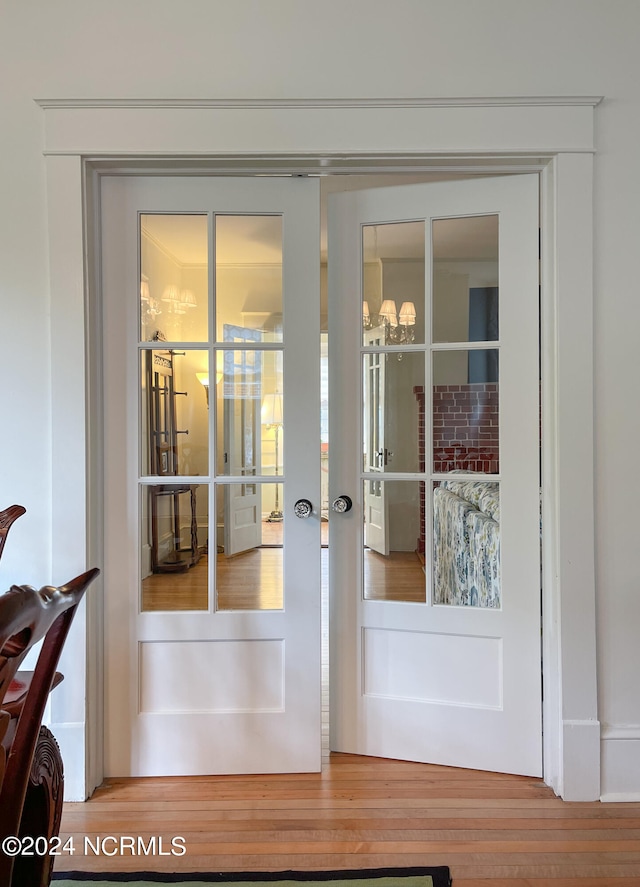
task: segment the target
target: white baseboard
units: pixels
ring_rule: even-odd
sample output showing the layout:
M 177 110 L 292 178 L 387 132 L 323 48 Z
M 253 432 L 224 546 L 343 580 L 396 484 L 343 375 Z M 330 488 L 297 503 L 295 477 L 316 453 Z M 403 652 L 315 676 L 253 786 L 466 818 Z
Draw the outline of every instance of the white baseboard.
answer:
M 563 768 L 561 798 L 568 801 L 593 801 L 600 799 L 600 769 L 598 765 L 600 754 L 600 723 L 596 720 L 563 720 Z
M 53 723 L 48 726 L 59 745 L 62 756 L 64 769 L 64 801 L 85 801 L 87 797 L 85 782 L 85 724 L 81 722 L 69 723 Z
M 601 801 L 606 802 L 640 802 L 640 724 L 622 725 L 603 724 L 601 743 L 601 768 L 602 776 Z

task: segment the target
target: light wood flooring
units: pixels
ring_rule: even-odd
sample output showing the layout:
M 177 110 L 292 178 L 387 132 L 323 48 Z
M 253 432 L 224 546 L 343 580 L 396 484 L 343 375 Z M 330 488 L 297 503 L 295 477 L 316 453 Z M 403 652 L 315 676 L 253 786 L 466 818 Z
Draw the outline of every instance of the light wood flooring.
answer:
M 281 609 L 283 605 L 283 567 L 282 524 L 271 524 L 264 522 L 263 527 L 263 547 L 252 549 L 230 558 L 218 553 L 216 560 L 216 577 L 217 610 Z M 422 564 L 415 552 L 391 552 L 386 558 L 369 549 L 364 551 L 364 595 L 366 599 L 422 602 L 426 599 L 426 581 Z M 185 572 L 157 574 L 145 578 L 142 583 L 142 607 L 143 611 L 204 610 L 208 609 L 208 558 L 204 554 L 198 563 Z M 326 580 L 328 550 L 322 547 L 323 580 Z M 323 546 L 328 543 L 328 523 L 323 521 Z
M 64 804 L 61 837 L 73 836 L 77 848 L 82 848 L 85 835 L 94 841 L 101 836 L 162 837 L 165 851 L 174 835 L 185 836 L 187 852 L 183 857 L 114 855 L 108 858 L 77 853 L 70 859 L 60 858 L 56 870 L 119 871 L 257 871 L 299 869 L 367 868 L 380 866 L 449 865 L 455 887 L 640 887 L 640 804 L 564 803 L 538 779 L 326 753 L 321 774 L 106 780 L 87 804 Z M 323 594 L 323 747 L 327 750 L 327 596 Z M 370 587 L 384 596 L 386 584 L 378 562 L 392 563 L 370 553 Z M 206 585 L 206 559 L 185 575 L 184 595 L 189 583 Z M 403 594 L 409 594 L 419 580 L 415 559 L 407 565 Z M 245 582 L 247 607 L 256 605 L 255 585 Z M 395 588 L 401 564 L 393 562 Z M 326 580 L 326 549 L 322 567 Z
M 175 835 L 186 837 L 186 856 L 104 857 L 76 855 L 70 860 L 60 859 L 56 870 L 119 871 L 266 871 L 420 865 L 449 865 L 455 887 L 638 887 L 640 883 L 640 804 L 564 803 L 541 780 L 332 753 L 320 774 L 301 775 L 108 780 L 86 804 L 65 804 L 61 836 L 73 835 L 78 848 L 86 836 L 163 836 L 165 850 Z

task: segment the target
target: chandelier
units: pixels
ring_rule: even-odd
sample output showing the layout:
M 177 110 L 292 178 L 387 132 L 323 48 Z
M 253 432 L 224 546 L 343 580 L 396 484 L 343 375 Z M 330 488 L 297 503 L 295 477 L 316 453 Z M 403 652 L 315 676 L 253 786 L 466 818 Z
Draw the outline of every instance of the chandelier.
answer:
M 187 313 L 187 309 L 193 308 L 197 307 L 197 302 L 193 293 L 187 289 L 181 289 L 173 283 L 165 288 L 162 297 L 162 301 L 168 304 L 169 313 L 181 315 Z
M 409 301 L 403 302 L 398 313 L 395 301 L 386 298 L 382 303 L 377 315 L 371 315 L 367 301 L 362 302 L 362 315 L 363 329 L 368 330 L 384 326 L 385 344 L 409 344 L 414 342 L 415 337 L 416 311 L 414 303 Z
M 154 317 L 162 313 L 158 300 L 151 297 L 148 279 L 144 274 L 141 280 L 140 293 L 140 297 L 143 308 L 147 316 Z

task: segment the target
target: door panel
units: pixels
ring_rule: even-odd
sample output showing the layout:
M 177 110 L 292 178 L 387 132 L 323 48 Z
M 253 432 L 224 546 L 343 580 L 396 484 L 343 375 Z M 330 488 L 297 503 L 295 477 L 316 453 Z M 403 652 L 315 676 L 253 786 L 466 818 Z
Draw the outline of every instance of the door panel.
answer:
M 319 281 L 318 182 L 298 179 L 164 178 L 103 178 L 102 241 L 105 401 L 106 774 L 112 776 L 175 775 L 319 770 L 321 761 L 320 660 Z M 309 519 L 282 522 L 284 548 L 267 544 L 265 519 L 277 500 L 286 517 L 299 497 L 312 500 L 316 509 Z M 265 394 L 278 391 L 284 399 L 277 466 L 273 457 L 273 431 L 261 419 Z
M 329 306 L 333 383 L 330 390 L 332 440 L 330 470 L 333 493 L 353 496 L 353 509 L 335 518 L 341 531 L 332 533 L 330 566 L 331 600 L 331 748 L 340 751 L 532 775 L 541 775 L 540 569 L 539 527 L 538 216 L 537 176 L 516 177 L 388 188 L 329 196 Z M 386 444 L 380 466 L 367 459 L 371 398 L 369 377 L 362 367 L 379 362 L 405 366 L 377 421 L 388 441 L 389 430 L 412 437 L 417 460 L 388 458 Z M 387 511 L 388 551 L 373 550 L 366 526 L 373 484 L 381 486 Z M 370 342 L 367 328 L 385 324 L 384 342 Z M 361 422 L 353 422 L 353 404 L 359 402 Z

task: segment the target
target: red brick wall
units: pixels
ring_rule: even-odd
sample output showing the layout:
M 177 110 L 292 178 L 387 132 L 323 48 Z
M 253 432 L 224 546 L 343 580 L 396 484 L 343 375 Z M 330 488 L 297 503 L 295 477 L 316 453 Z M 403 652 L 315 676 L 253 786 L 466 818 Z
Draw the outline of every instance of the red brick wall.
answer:
M 433 436 L 434 472 L 446 472 L 456 469 L 496 474 L 499 470 L 499 404 L 498 385 L 494 383 L 468 383 L 470 384 L 433 386 Z M 415 386 L 414 391 L 418 405 L 418 425 L 419 471 L 429 470 L 426 465 L 426 441 L 425 394 L 423 386 Z M 426 491 L 425 484 L 421 482 L 420 497 L 420 519 L 421 532 L 417 542 L 417 552 L 425 553 L 425 537 Z
M 446 472 L 456 469 L 489 473 L 497 473 L 499 469 L 499 422 L 498 385 L 494 383 L 469 383 L 471 384 L 433 386 L 433 424 L 434 472 Z M 428 470 L 425 464 L 426 441 L 425 412 L 425 396 L 423 387 L 415 387 L 414 391 L 419 407 L 419 447 L 420 471 Z
M 445 472 L 455 469 L 492 473 L 499 472 L 499 412 L 497 383 L 468 383 L 470 384 L 433 386 L 433 427 L 434 471 Z

